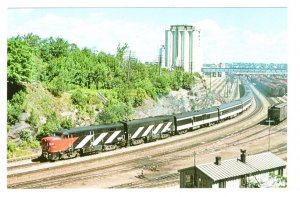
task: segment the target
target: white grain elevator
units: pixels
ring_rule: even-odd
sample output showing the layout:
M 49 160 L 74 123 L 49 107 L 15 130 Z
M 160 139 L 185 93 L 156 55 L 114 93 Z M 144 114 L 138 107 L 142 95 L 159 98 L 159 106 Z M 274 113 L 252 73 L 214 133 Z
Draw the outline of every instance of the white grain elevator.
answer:
M 173 69 L 177 67 L 181 67 L 185 72 L 197 72 L 201 73 L 202 63 L 202 55 L 200 43 L 200 30 L 196 30 L 194 26 L 188 25 L 171 25 L 170 29 L 165 31 L 165 68 Z

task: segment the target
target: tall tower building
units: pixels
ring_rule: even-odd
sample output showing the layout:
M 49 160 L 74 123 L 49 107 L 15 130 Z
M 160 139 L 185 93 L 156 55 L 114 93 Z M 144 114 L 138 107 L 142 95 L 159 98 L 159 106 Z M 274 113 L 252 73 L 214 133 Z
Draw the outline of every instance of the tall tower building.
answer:
M 189 72 L 197 72 L 201 73 L 202 63 L 202 56 L 200 48 L 200 31 L 195 29 L 195 27 L 190 25 L 171 25 L 170 30 L 165 30 L 165 68 L 173 69 L 177 67 L 181 67 L 184 71 Z

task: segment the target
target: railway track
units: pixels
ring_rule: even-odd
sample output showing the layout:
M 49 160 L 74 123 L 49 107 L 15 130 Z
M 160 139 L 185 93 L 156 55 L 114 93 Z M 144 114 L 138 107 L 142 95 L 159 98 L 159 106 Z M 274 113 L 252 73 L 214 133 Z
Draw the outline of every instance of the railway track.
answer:
M 210 130 L 206 132 L 200 133 L 195 134 L 197 135 L 188 136 L 187 135 L 184 141 L 194 139 L 192 138 L 199 136 L 207 134 L 205 133 L 213 134 L 211 133 L 216 133 L 223 129 L 227 127 L 236 124 L 234 123 L 230 123 L 232 124 L 222 126 L 212 131 Z M 7 168 L 9 172 L 13 170 L 35 166 L 43 165 L 45 163 L 35 162 L 36 163 L 28 162 L 30 163 L 13 166 L 10 166 Z M 174 143 L 172 140 L 171 142 L 167 142 L 160 145 L 158 145 L 158 147 L 162 147 Z M 146 152 L 153 148 L 152 146 L 149 147 L 144 149 L 143 152 Z M 258 113 L 261 111 L 257 110 L 253 112 L 249 115 L 252 116 L 256 114 L 254 113 Z M 8 177 L 14 176 L 17 174 L 12 174 L 8 173 Z M 133 153 L 142 151 L 140 150 L 135 150 L 131 152 Z M 87 161 L 90 162 L 96 160 L 98 160 L 98 158 Z M 19 173 L 18 175 L 26 174 L 29 172 L 25 172 L 23 173 Z M 43 171 L 46 169 L 39 169 L 41 170 L 37 170 L 37 172 Z M 246 120 L 250 117 L 246 117 L 241 120 Z M 177 143 L 184 140 L 181 139 L 182 140 L 178 139 L 180 140 L 177 140 Z M 64 166 L 71 165 L 75 165 L 73 164 L 67 164 Z M 257 109 L 261 109 L 259 105 Z M 62 162 L 60 161 L 56 162 L 58 163 Z M 61 166 L 57 166 L 59 169 Z M 56 167 L 52 167 L 55 168 L 57 168 Z M 30 171 L 29 173 L 31 173 Z
M 9 175 L 8 178 L 10 177 L 22 175 L 26 174 L 28 173 L 22 173 L 18 174 L 17 175 L 15 174 Z M 49 169 L 42 169 L 40 170 L 35 171 L 37 172 L 47 171 Z M 9 185 L 8 187 L 14 188 L 17 186 L 15 185 Z M 188 138 L 190 139 L 194 137 L 192 136 L 190 137 Z M 148 151 L 149 148 L 145 150 L 143 151 Z M 36 182 L 40 182 L 42 180 L 39 180 Z M 166 144 L 163 144 L 164 147 Z M 21 186 L 23 185 L 18 184 Z M 222 128 L 223 127 L 219 128 L 222 129 Z M 174 143 L 172 142 L 171 142 L 169 143 Z M 217 132 L 216 130 L 215 132 Z M 197 143 L 196 145 L 198 145 Z M 29 173 L 31 173 L 30 171 Z
M 102 178 L 105 176 L 109 176 L 114 173 L 130 171 L 136 169 L 141 169 L 145 164 L 145 160 L 150 159 L 146 157 L 140 157 L 142 158 L 132 159 L 129 162 L 126 160 L 118 162 L 114 165 L 108 164 L 106 167 L 105 165 L 97 168 L 93 168 L 86 170 L 78 171 L 56 176 L 51 176 L 44 178 L 12 184 L 8 184 L 8 188 L 45 188 L 55 186 L 67 180 L 69 182 L 88 179 L 93 178 Z M 162 153 L 153 154 L 151 157 L 152 160 L 156 158 L 156 163 L 162 165 L 171 161 L 170 159 L 161 160 L 157 158 L 164 158 L 169 155 L 176 154 L 178 155 L 180 151 L 189 151 L 194 148 L 202 145 L 203 146 L 202 142 L 198 143 L 190 144 L 190 146 L 186 146 L 183 148 L 178 148 L 178 149 Z M 215 138 L 210 142 L 205 143 L 206 147 L 210 143 L 217 143 L 225 136 L 219 137 L 220 138 Z M 256 113 L 260 111 L 261 106 L 257 105 L 255 112 L 252 112 L 250 116 L 252 116 Z M 149 151 L 146 147 L 146 149 L 138 150 L 137 149 L 136 153 L 141 153 Z M 232 133 L 224 137 L 226 138 L 235 137 Z M 204 137 L 205 133 L 201 133 L 196 136 L 197 137 L 201 136 Z M 195 135 L 186 138 L 183 140 L 194 138 Z M 236 133 L 236 137 L 238 133 L 242 134 L 242 130 Z M 143 166 L 139 165 L 135 165 L 138 163 L 143 163 Z M 215 130 L 215 132 L 222 129 L 221 127 Z M 174 143 L 172 140 L 169 144 L 170 145 Z M 216 149 L 211 148 L 211 151 L 215 151 Z M 249 119 L 249 117 L 245 117 L 244 120 Z M 208 149 L 204 149 L 201 151 L 208 151 Z M 179 159 L 174 157 L 173 161 L 174 160 Z M 166 146 L 165 142 L 162 146 Z M 94 160 L 99 160 L 99 157 Z M 121 169 L 120 166 L 125 166 Z M 210 134 L 213 132 L 211 131 L 208 133 Z M 157 148 L 161 146 L 158 144 Z M 235 141 L 230 143 L 236 143 Z M 91 160 L 87 161 L 91 163 Z M 48 171 L 45 168 L 44 171 Z M 239 138 L 239 143 L 241 143 L 240 140 Z M 104 171 L 106 172 L 101 172 L 101 170 Z M 11 175 L 14 176 L 19 176 L 17 175 Z M 247 143 L 246 141 L 242 143 Z M 175 142 L 178 143 L 178 141 Z
M 7 170 L 10 171 L 23 168 L 27 168 L 40 165 L 43 163 L 38 160 L 38 159 L 41 154 L 42 153 L 40 153 L 32 155 L 10 159 L 7 160 L 8 163 Z M 223 80 L 213 80 L 212 86 L 213 85 L 214 85 L 216 89 L 216 87 L 220 87 L 223 82 Z M 36 161 L 33 161 L 34 160 Z
M 149 188 L 166 187 L 172 185 L 179 185 L 179 173 L 178 172 L 174 173 L 173 173 L 161 176 L 148 178 L 144 176 L 139 178 L 142 180 L 133 183 L 133 182 L 123 184 L 114 186 L 108 188 L 119 188 L 117 189 L 124 188 Z M 273 147 L 270 151 L 275 154 L 278 155 L 287 153 L 287 148 L 286 144 L 281 144 L 278 146 Z
M 20 184 L 14 185 L 10 185 L 9 188 L 47 188 L 58 185 L 64 182 L 71 182 L 93 178 L 102 178 L 109 175 L 114 174 L 128 172 L 135 169 L 141 169 L 145 166 L 138 165 L 134 165 L 148 158 L 139 158 L 128 162 L 126 166 L 124 162 L 115 163 L 114 165 L 105 166 L 76 172 L 77 173 L 71 173 L 55 176 L 48 177 L 47 179 L 39 179 L 31 181 L 24 182 Z M 240 143 L 240 139 L 235 140 L 229 143 L 224 144 L 221 148 L 220 146 L 202 149 L 201 151 L 197 152 L 197 154 L 209 153 L 217 151 L 221 149 L 239 145 L 244 144 L 255 141 L 268 136 L 269 135 L 264 135 L 257 138 L 246 140 Z M 182 155 L 178 157 L 166 158 L 162 157 L 174 154 L 178 154 L 181 152 L 177 150 L 173 150 L 162 154 L 160 153 L 156 155 L 152 155 L 152 159 L 156 159 L 156 163 L 163 165 L 170 162 L 174 160 L 178 160 L 184 156 L 186 157 L 188 156 L 192 157 L 192 155 Z M 152 183 L 153 184 L 160 185 L 160 182 L 169 181 L 170 178 L 175 176 L 165 176 L 166 175 L 156 178 L 148 179 L 146 185 L 153 187 Z M 262 132 L 267 129 L 265 128 L 261 130 L 246 136 L 244 139 Z M 181 151 L 187 152 L 191 147 L 186 147 Z M 130 186 L 138 187 L 136 186 L 140 185 L 135 184 Z M 99 169 L 103 171 L 102 173 L 98 173 Z M 212 145 L 216 142 L 211 140 Z M 144 187 L 148 187 L 141 183 L 140 183 Z M 286 144 L 282 146 L 286 148 Z M 278 154 L 278 147 L 276 147 L 277 151 Z M 172 178 L 171 182 L 175 181 Z M 117 188 L 121 188 L 119 185 Z M 121 167 L 118 166 L 125 166 L 120 168 Z M 283 128 L 282 130 L 287 129 Z M 128 168 L 128 164 L 130 164 Z M 124 186 L 128 184 L 122 185 Z
M 43 165 L 44 163 L 37 161 L 39 162 L 34 162 L 28 161 L 28 163 L 24 164 L 23 163 L 19 165 L 9 165 L 7 168 L 8 172 L 8 177 L 12 176 L 10 172 L 14 170 L 25 168 L 33 167 L 36 166 Z M 222 126 L 214 131 L 206 131 L 209 132 L 210 134 L 212 133 L 216 133 L 223 129 L 227 127 L 236 124 L 234 123 L 230 123 L 232 124 Z M 199 134 L 196 134 L 198 135 L 188 136 L 185 139 L 185 140 L 194 138 L 195 137 L 199 135 Z M 159 146 L 162 146 L 174 143 L 175 142 L 167 142 L 162 145 Z M 255 111 L 249 116 L 253 116 L 255 113 L 259 113 L 261 111 Z M 153 147 L 149 147 L 149 148 L 144 149 L 144 152 L 146 152 Z M 99 159 L 97 158 L 96 159 L 92 159 L 88 161 L 93 161 Z M 250 117 L 245 117 L 245 118 L 241 120 L 245 120 L 249 118 Z M 42 170 L 38 170 L 37 172 L 42 171 L 45 169 L 40 169 Z M 27 172 L 23 172 L 25 173 L 18 173 L 21 174 L 27 174 Z M 132 152 L 136 152 L 141 150 L 136 150 Z M 205 134 L 205 132 L 203 132 L 203 134 L 200 134 L 201 135 Z M 58 163 L 62 161 L 60 161 L 55 162 Z M 68 165 L 72 165 L 74 164 L 70 164 Z M 64 165 L 67 166 L 68 164 Z M 180 142 L 180 140 L 177 141 Z M 58 168 L 60 167 L 59 165 Z M 29 173 L 31 173 L 30 171 Z M 259 110 L 259 107 L 258 108 Z

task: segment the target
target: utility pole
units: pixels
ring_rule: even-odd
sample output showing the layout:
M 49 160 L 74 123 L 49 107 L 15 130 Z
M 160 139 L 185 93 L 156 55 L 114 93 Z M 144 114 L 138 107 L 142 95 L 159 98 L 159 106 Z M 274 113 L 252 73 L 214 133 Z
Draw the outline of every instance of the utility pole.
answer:
M 196 187 L 196 154 L 195 150 L 193 154 L 194 160 L 194 176 L 193 177 L 194 187 Z
M 211 71 L 210 73 L 210 94 L 211 92 Z
M 271 126 L 270 123 L 273 123 L 274 121 L 270 119 L 270 116 L 267 121 L 269 124 L 269 136 L 268 139 L 269 137 L 268 146 L 268 151 L 270 151 L 270 130 Z
M 195 150 L 193 154 L 194 156 L 194 166 L 196 166 L 196 154 Z

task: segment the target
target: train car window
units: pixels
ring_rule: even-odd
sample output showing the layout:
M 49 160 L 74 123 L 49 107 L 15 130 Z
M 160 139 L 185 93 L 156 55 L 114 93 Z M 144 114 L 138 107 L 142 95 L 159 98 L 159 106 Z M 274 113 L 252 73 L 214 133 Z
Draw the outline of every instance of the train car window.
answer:
M 204 120 L 203 119 L 203 116 L 198 116 L 194 118 L 194 120 L 195 122 L 200 121 Z
M 218 116 L 217 113 L 213 113 L 215 114 L 211 114 L 211 118 L 214 118 Z
M 191 123 L 192 121 L 192 119 L 188 118 L 190 119 L 179 120 L 178 123 L 179 125 Z

